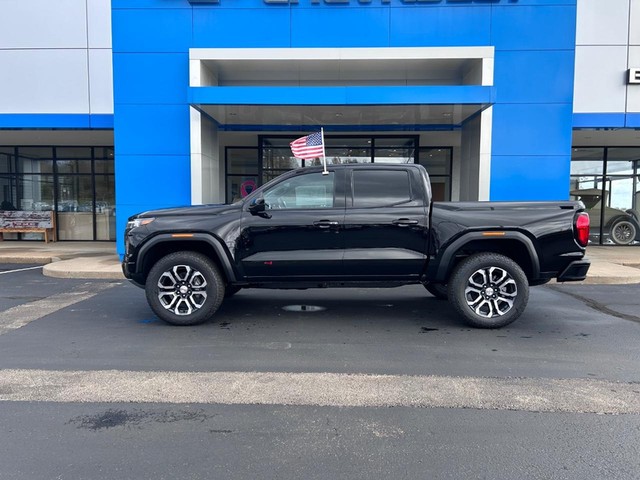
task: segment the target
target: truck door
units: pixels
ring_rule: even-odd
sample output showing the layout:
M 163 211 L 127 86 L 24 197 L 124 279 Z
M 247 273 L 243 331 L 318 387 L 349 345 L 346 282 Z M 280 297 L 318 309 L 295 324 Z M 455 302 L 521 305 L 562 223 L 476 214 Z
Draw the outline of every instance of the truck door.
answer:
M 340 276 L 342 272 L 343 242 L 342 235 L 345 209 L 344 170 L 337 169 L 325 175 L 318 171 L 301 174 L 284 179 L 269 188 L 252 201 L 264 203 L 264 211 L 259 214 L 251 213 L 249 205 L 243 212 L 238 257 L 247 279 L 255 281 L 284 281 L 311 280 L 315 277 L 326 279 Z
M 345 276 L 353 279 L 372 280 L 391 280 L 395 278 L 419 277 L 425 267 L 427 258 L 426 253 L 428 220 L 424 189 L 418 181 L 419 177 L 411 168 L 383 167 L 377 168 L 355 168 L 351 169 L 350 193 L 348 189 L 344 231 L 345 250 L 344 261 Z

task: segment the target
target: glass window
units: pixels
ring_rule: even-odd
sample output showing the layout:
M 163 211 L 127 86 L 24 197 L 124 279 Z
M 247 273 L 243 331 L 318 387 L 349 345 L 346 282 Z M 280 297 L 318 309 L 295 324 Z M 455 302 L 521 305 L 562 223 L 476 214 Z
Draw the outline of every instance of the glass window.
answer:
M 227 203 L 234 203 L 249 195 L 257 186 L 258 179 L 257 175 L 251 176 L 227 176 Z
M 361 171 L 355 170 L 353 174 L 354 197 L 353 201 L 354 207 L 358 208 L 380 206 L 389 206 L 397 204 L 411 201 L 409 176 L 407 171 L 377 170 Z
M 58 216 L 57 214 L 58 238 L 61 240 L 93 240 L 94 236 L 93 201 L 93 189 L 91 176 L 67 175 L 60 175 L 57 178 L 59 196 L 57 206 Z
M 108 159 L 113 160 L 114 158 L 114 148 L 112 147 L 97 147 L 95 148 L 94 149 L 94 157 L 97 159 Z
M 0 148 L 0 173 L 11 173 L 15 172 L 15 165 L 14 160 L 13 149 Z
M 414 156 L 414 148 L 378 148 L 376 143 L 376 148 L 374 152 L 374 162 L 379 163 L 415 163 Z
M 293 177 L 279 183 L 264 193 L 264 197 L 265 203 L 268 209 L 307 209 L 332 208 L 334 204 L 334 172 L 325 175 L 318 173 L 306 174 Z
M 12 176 L 0 174 L 0 210 L 16 210 L 18 204 L 16 182 L 16 178 Z
M 115 241 L 116 237 L 115 224 L 115 177 L 112 175 L 98 175 L 95 177 L 96 201 L 96 207 L 95 211 L 96 223 L 96 240 Z
M 91 174 L 91 160 L 61 160 L 59 158 L 56 162 L 57 169 L 59 174 Z
M 418 162 L 426 168 L 430 176 L 443 175 L 451 175 L 451 162 L 452 150 L 449 148 L 420 148 Z
M 574 147 L 572 150 L 572 161 L 589 160 L 593 160 L 604 161 L 604 148 L 600 147 Z
M 53 148 L 47 147 L 20 147 L 18 150 L 18 155 L 24 159 L 37 160 L 49 160 L 53 159 Z
M 259 169 L 258 148 L 227 148 L 227 174 L 256 175 Z
M 598 161 L 577 161 L 575 160 L 571 162 L 571 175 L 583 175 L 587 176 L 596 175 L 602 175 L 604 162 L 602 160 Z
M 272 169 L 289 170 L 302 167 L 302 159 L 293 157 L 291 150 L 288 146 L 287 148 L 263 148 L 263 167 L 266 169 Z
M 94 161 L 95 167 L 95 174 L 114 174 L 114 160 L 101 160 L 99 159 Z
M 21 210 L 49 211 L 54 209 L 54 200 L 53 175 L 23 175 L 17 177 L 18 190 L 20 193 L 19 204 L 17 207 Z
M 92 154 L 91 147 L 56 147 L 56 157 L 58 160 L 77 159 L 92 159 Z
M 330 148 L 326 148 L 327 162 L 329 164 L 342 164 L 365 163 L 371 163 L 371 148 L 360 148 L 332 147 Z M 313 161 L 307 161 L 307 165 L 322 165 L 322 159 L 317 159 Z
M 607 154 L 607 159 L 610 161 L 615 160 L 640 161 L 640 148 L 616 147 L 609 147 Z

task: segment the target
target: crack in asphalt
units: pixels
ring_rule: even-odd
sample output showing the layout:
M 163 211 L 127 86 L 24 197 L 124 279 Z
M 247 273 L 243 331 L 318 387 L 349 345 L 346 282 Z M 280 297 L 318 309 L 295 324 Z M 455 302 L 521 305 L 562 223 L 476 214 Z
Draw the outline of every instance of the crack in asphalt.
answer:
M 546 287 L 559 293 L 564 294 L 583 302 L 589 307 L 601 313 L 622 319 L 635 322 L 640 324 L 640 317 L 629 314 L 618 312 L 592 299 L 576 293 L 563 290 L 557 286 L 551 285 L 546 285 Z

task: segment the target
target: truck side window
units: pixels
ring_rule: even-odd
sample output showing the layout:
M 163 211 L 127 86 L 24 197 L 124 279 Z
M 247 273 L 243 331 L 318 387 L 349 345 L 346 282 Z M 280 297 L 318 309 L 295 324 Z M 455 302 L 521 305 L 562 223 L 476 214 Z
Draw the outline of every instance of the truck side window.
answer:
M 327 176 L 320 173 L 315 173 L 302 175 L 290 178 L 276 185 L 264 193 L 264 198 L 267 209 L 307 209 L 330 208 L 334 207 L 334 173 L 330 172 Z
M 388 206 L 411 201 L 410 181 L 408 171 L 404 170 L 353 170 L 353 187 L 354 191 L 353 206 L 357 208 Z

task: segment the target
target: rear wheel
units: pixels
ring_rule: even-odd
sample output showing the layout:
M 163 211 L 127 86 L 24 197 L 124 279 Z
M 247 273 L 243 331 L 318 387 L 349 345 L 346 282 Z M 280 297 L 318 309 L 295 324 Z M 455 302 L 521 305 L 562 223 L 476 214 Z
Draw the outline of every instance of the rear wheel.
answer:
M 225 293 L 224 297 L 226 298 L 230 298 L 241 290 L 241 287 L 234 286 L 230 285 L 227 285 L 225 289 Z
M 479 253 L 471 256 L 462 261 L 455 269 L 448 283 L 448 297 L 453 307 L 470 325 L 480 328 L 500 328 L 513 322 L 521 315 L 527 305 L 529 293 L 529 286 L 526 276 L 518 264 L 509 258 L 495 253 Z
M 200 253 L 187 251 L 169 254 L 158 261 L 150 271 L 145 286 L 147 301 L 156 315 L 163 320 L 174 325 L 194 325 L 202 323 L 209 319 L 218 309 L 224 297 L 225 291 L 225 283 L 218 269 L 213 262 Z

